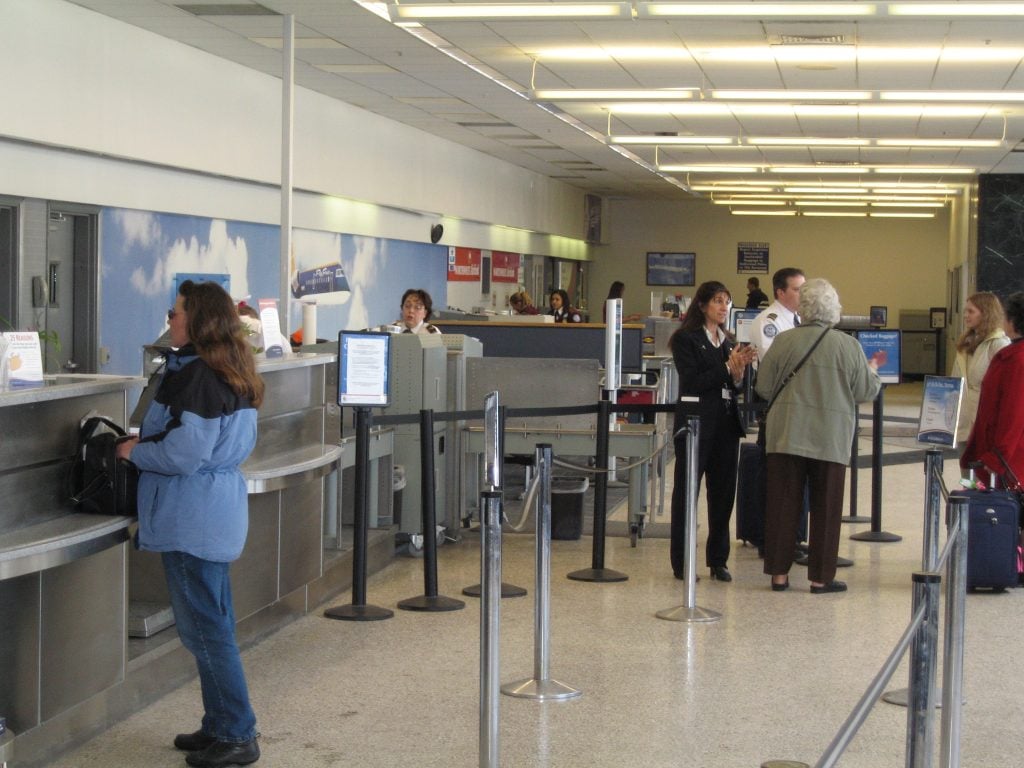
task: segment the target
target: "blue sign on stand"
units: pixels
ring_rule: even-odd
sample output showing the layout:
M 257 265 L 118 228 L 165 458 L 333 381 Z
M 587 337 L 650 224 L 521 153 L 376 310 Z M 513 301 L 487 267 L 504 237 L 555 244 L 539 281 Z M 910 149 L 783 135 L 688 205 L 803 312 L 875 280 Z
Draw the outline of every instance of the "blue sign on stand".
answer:
M 883 384 L 899 384 L 901 380 L 901 330 L 878 330 L 876 331 L 856 331 L 856 337 L 864 350 L 866 356 L 869 360 L 874 359 L 878 361 L 878 373 Z
M 957 440 L 957 429 L 965 380 L 959 377 L 926 376 L 917 438 L 918 442 L 950 448 L 955 447 Z

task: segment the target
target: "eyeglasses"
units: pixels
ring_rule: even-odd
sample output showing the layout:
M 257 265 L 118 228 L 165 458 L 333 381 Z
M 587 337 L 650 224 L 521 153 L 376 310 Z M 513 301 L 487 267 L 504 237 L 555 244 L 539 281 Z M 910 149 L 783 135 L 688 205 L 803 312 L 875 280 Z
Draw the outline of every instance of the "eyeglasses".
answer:
M 425 310 L 425 305 L 421 303 L 407 302 L 401 306 L 403 309 L 416 310 Z
M 176 309 L 172 308 L 167 311 L 167 317 L 168 321 L 172 321 L 179 312 Z

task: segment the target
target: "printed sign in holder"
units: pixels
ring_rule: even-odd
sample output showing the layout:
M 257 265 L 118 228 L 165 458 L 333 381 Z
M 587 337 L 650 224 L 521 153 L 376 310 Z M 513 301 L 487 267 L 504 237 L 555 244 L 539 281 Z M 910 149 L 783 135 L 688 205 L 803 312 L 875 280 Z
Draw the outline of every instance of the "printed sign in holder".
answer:
M 945 448 L 955 448 L 957 443 L 957 428 L 961 409 L 965 380 L 959 377 L 926 376 L 917 437 L 919 443 Z
M 331 619 L 355 621 L 371 621 L 391 618 L 394 614 L 392 610 L 368 604 L 366 598 L 369 498 L 369 432 L 371 417 L 371 407 L 389 405 L 390 333 L 340 331 L 338 346 L 338 405 L 355 408 L 356 447 L 354 497 L 354 541 L 352 595 L 352 603 L 325 610 L 324 616 Z
M 901 332 L 896 330 L 857 331 L 856 336 L 869 360 L 874 358 L 878 363 L 878 373 L 882 382 L 882 386 L 873 404 L 872 427 L 872 474 L 871 497 L 871 527 L 869 531 L 857 533 L 850 536 L 851 540 L 887 543 L 901 541 L 903 537 L 882 530 L 881 522 L 882 474 L 882 439 L 885 384 L 899 384 L 901 380 Z

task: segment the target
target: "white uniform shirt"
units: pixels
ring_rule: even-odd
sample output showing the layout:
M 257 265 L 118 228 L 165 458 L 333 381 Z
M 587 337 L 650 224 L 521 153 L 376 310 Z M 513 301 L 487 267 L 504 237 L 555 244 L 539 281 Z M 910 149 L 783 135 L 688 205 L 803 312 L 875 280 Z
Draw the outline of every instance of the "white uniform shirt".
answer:
M 795 313 L 788 309 L 776 300 L 760 313 L 751 324 L 749 331 L 750 335 L 750 340 L 756 351 L 758 361 L 762 359 L 777 335 L 791 329 L 795 326 Z

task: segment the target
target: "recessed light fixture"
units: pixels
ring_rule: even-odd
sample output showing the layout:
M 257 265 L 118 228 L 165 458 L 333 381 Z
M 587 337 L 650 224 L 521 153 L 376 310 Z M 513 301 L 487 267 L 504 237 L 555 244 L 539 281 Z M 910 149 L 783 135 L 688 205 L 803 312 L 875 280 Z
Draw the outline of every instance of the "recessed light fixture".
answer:
M 525 19 L 593 19 L 632 18 L 631 2 L 552 2 L 548 3 L 526 2 L 510 3 L 450 3 L 428 4 L 424 3 L 388 4 L 389 17 L 393 22 L 408 21 L 428 22 L 433 21 Z
M 871 3 L 817 2 L 762 2 L 728 1 L 712 3 L 688 2 L 637 2 L 637 9 L 639 18 L 685 17 L 689 16 L 714 17 L 733 17 L 742 16 L 755 17 L 760 19 L 782 17 L 859 17 L 876 15 L 876 5 Z
M 698 88 L 681 88 L 676 89 L 536 89 L 529 91 L 529 97 L 534 101 L 619 101 L 624 100 L 647 101 L 672 100 L 679 101 L 691 99 L 700 92 Z

